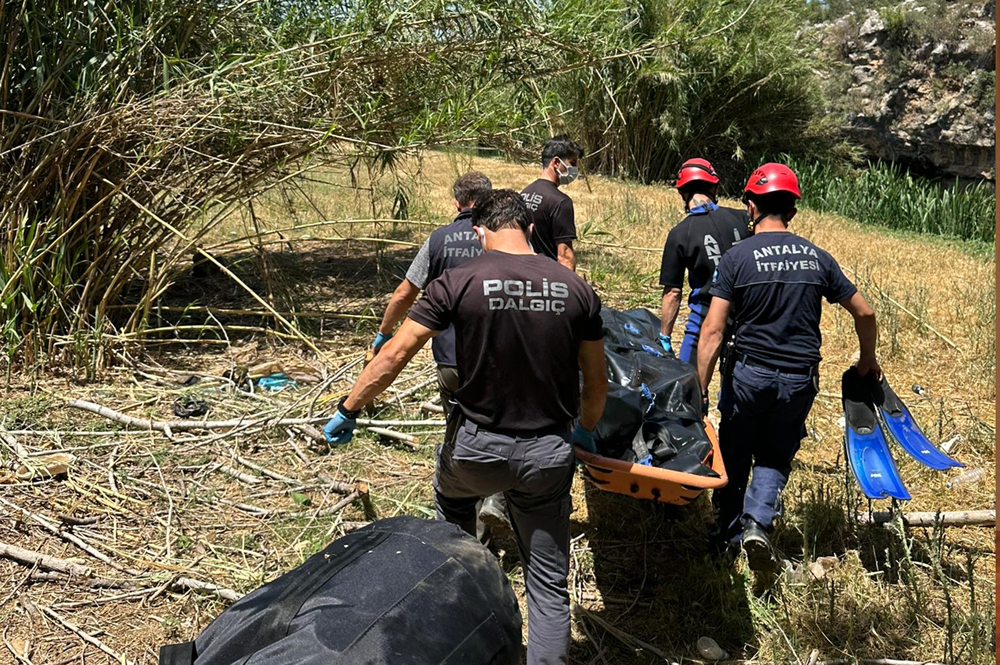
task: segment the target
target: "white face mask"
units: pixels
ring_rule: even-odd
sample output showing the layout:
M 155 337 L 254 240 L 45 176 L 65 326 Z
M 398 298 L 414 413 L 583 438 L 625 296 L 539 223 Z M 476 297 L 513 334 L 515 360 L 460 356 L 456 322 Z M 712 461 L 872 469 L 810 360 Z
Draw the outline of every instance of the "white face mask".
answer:
M 566 166 L 566 171 L 562 172 L 556 167 L 556 172 L 559 179 L 559 183 L 562 185 L 567 185 L 576 180 L 579 174 L 579 170 L 577 166 L 568 165 L 560 159 L 560 162 Z
M 480 243 L 485 250 L 485 242 L 486 238 L 485 231 L 479 227 L 475 227 L 474 230 Z

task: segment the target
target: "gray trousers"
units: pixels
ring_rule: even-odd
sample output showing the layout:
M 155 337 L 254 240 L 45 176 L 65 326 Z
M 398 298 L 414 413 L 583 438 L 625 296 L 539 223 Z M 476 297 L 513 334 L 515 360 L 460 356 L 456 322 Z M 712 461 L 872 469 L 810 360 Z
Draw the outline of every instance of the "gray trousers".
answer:
M 528 665 L 567 664 L 570 633 L 570 608 L 568 591 L 570 490 L 574 472 L 574 457 L 569 432 L 515 437 L 481 430 L 458 414 L 454 434 L 437 451 L 437 466 L 434 481 L 437 516 L 459 526 L 468 533 L 476 535 L 477 503 L 481 498 L 502 491 L 507 501 L 523 569 L 527 595 L 528 621 Z

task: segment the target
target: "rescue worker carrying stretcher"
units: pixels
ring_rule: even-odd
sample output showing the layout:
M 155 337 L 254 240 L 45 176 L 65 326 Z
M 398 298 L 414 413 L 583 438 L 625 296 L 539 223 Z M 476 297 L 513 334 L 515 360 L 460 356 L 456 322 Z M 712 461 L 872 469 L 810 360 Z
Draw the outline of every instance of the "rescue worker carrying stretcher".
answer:
M 472 224 L 484 248 L 484 254 L 444 273 L 429 285 L 396 334 L 365 369 L 324 430 L 329 441 L 338 444 L 350 441 L 359 411 L 385 389 L 426 341 L 453 325 L 456 333 L 456 358 L 459 382 L 445 443 L 438 448 L 434 486 L 437 517 L 459 525 L 471 535 L 475 530 L 477 500 L 496 492 L 505 493 L 524 570 L 528 611 L 528 665 L 566 663 L 571 621 L 568 590 L 570 489 L 574 472 L 573 443 L 595 452 L 593 431 L 603 411 L 608 385 L 604 355 L 600 300 L 592 288 L 570 270 L 532 251 L 527 240 L 532 232 L 528 209 L 515 191 L 499 189 L 479 202 L 473 210 Z
M 788 480 L 793 459 L 806 432 L 805 422 L 819 387 L 822 298 L 841 305 L 853 316 L 860 349 L 859 374 L 882 373 L 875 356 L 877 328 L 874 312 L 829 253 L 787 230 L 801 195 L 796 175 L 786 166 L 768 162 L 753 172 L 742 196 L 752 220 L 752 235 L 722 257 L 711 288 L 712 301 L 700 335 L 697 370 L 703 391 L 703 409 L 707 412 L 709 385 L 723 345 L 727 317 L 735 318 L 734 345 L 725 352 L 719 408 L 721 415 L 719 444 L 729 477 L 728 485 L 712 493 L 716 519 L 713 541 L 719 551 L 729 544 L 742 542 L 751 569 L 773 575 L 779 562 L 768 538 L 780 510 L 780 495 Z
M 717 199 L 720 180 L 710 162 L 699 157 L 684 162 L 679 171 L 676 186 L 684 202 L 688 216 L 668 233 L 661 261 L 660 282 L 662 288 L 660 344 L 670 357 L 674 355 L 671 336 L 679 312 L 684 275 L 687 270 L 691 290 L 688 301 L 689 313 L 678 358 L 693 365 L 696 361 L 699 332 L 711 298 L 708 292 L 712 277 L 723 254 L 750 234 L 748 227 L 749 219 L 744 211 L 718 206 Z

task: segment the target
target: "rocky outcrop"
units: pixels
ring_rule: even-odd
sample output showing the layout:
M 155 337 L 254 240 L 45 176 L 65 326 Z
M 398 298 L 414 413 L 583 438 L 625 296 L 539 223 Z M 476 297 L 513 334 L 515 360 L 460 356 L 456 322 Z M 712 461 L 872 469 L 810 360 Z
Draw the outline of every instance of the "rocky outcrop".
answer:
M 895 6 L 853 14 L 813 27 L 822 57 L 832 65 L 826 75 L 827 94 L 832 112 L 844 118 L 850 136 L 875 157 L 904 163 L 912 168 L 942 175 L 994 179 L 995 167 L 995 0 L 979 3 L 910 0 Z

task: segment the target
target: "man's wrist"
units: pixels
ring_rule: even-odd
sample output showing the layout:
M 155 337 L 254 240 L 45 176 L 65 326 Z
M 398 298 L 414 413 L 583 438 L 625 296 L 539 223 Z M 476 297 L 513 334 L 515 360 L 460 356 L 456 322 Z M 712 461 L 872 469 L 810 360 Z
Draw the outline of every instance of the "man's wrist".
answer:
M 350 420 L 356 419 L 363 408 L 363 404 L 356 409 L 350 409 L 347 405 L 348 396 L 344 396 L 337 404 L 337 411 L 344 417 Z

